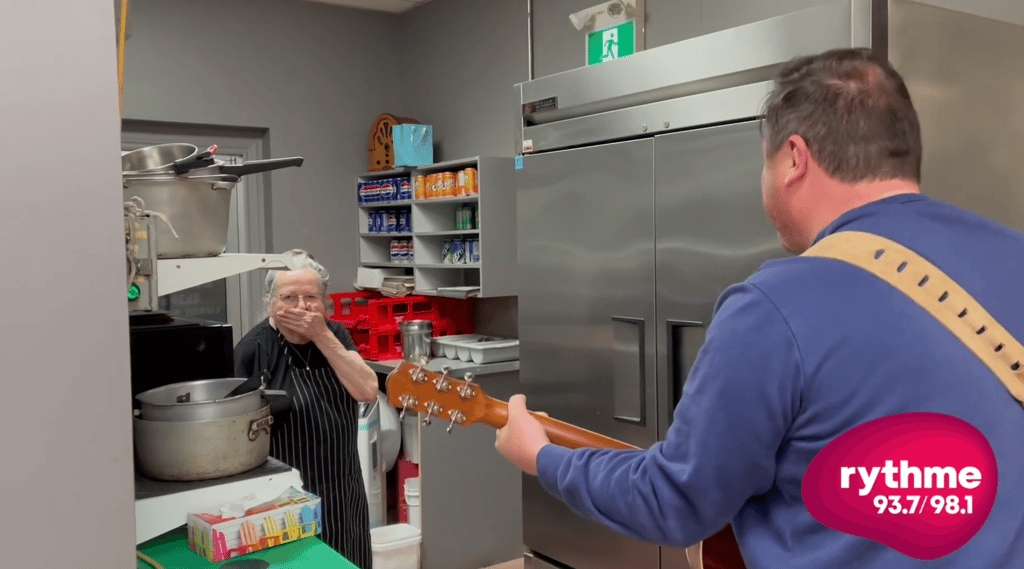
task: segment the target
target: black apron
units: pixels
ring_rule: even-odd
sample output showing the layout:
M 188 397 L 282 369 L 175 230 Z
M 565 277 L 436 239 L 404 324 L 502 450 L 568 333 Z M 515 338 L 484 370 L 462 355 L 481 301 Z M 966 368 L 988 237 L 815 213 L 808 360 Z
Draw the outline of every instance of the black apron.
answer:
M 281 337 L 289 362 L 289 379 L 281 387 L 292 397 L 293 407 L 290 413 L 275 422 L 272 428 L 270 455 L 299 470 L 308 491 L 322 499 L 323 531 L 319 538 L 359 568 L 372 569 L 372 553 L 370 539 L 368 503 L 357 450 L 358 404 L 341 384 L 333 370 L 319 352 L 304 362 L 298 352 L 307 346 L 291 346 Z

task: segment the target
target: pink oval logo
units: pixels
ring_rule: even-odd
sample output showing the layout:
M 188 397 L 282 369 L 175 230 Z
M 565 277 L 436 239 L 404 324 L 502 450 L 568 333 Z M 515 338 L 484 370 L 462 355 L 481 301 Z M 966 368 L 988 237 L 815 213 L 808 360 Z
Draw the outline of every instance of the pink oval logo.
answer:
M 802 496 L 809 513 L 822 524 L 837 531 L 873 540 L 918 560 L 932 560 L 952 553 L 972 539 L 984 524 L 994 504 L 998 483 L 997 463 L 991 446 L 979 430 L 961 419 L 939 413 L 907 413 L 875 419 L 845 432 L 821 450 L 811 462 L 802 480 Z

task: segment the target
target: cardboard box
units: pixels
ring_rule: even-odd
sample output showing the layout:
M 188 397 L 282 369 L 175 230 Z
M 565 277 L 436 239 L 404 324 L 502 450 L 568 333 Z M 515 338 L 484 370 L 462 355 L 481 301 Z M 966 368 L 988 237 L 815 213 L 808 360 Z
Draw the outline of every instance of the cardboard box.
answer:
M 275 499 L 241 509 L 244 503 L 224 504 L 188 514 L 187 518 L 188 540 L 190 549 L 198 555 L 213 563 L 222 561 L 322 533 L 322 511 L 320 498 L 312 494 L 292 487 Z

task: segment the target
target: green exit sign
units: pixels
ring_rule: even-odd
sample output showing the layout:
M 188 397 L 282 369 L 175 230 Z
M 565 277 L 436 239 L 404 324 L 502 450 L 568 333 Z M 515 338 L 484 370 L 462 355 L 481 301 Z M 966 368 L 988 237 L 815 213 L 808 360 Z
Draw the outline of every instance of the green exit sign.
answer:
M 603 62 L 626 57 L 635 53 L 635 21 L 631 20 L 616 26 L 588 33 L 586 48 L 588 65 L 595 65 Z

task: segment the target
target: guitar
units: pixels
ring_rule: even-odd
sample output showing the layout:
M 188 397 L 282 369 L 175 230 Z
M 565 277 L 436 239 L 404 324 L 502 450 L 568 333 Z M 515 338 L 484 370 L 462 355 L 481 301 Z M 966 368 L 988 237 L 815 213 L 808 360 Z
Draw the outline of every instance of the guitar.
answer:
M 432 416 L 449 422 L 448 433 L 455 425 L 466 426 L 480 422 L 497 429 L 505 426 L 508 418 L 507 403 L 487 396 L 478 384 L 472 384 L 472 374 L 466 374 L 466 381 L 448 376 L 447 372 L 439 373 L 426 370 L 424 366 L 402 361 L 387 377 L 386 386 L 389 404 L 401 410 L 403 416 L 407 411 L 427 414 L 427 423 Z M 746 569 L 731 526 L 727 525 L 715 535 L 686 549 L 686 556 L 691 569 Z M 634 450 L 639 448 L 605 436 L 552 418 L 531 412 L 532 416 L 543 425 L 551 442 L 570 449 L 591 448 Z

